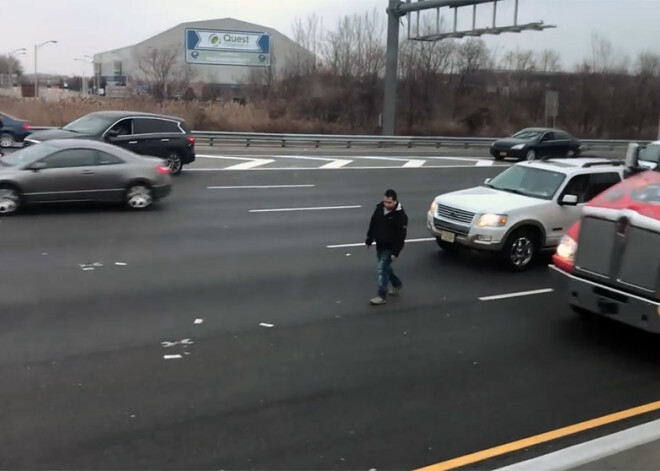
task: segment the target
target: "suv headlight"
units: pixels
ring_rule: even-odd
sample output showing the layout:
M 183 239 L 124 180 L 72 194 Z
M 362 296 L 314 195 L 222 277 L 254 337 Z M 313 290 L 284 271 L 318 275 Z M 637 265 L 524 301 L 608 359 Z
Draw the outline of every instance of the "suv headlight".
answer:
M 437 211 L 437 207 L 438 205 L 436 201 L 433 201 L 430 206 L 429 210 L 431 214 L 435 215 Z
M 562 238 L 557 248 L 556 253 L 559 257 L 570 261 L 574 261 L 575 254 L 577 250 L 578 245 L 576 241 L 571 237 L 565 234 Z
M 478 218 L 477 223 L 477 227 L 502 227 L 506 225 L 508 219 L 507 215 L 504 215 L 487 213 L 482 215 Z
M 510 149 L 515 150 L 520 150 L 524 148 L 525 144 L 518 144 L 514 146 Z

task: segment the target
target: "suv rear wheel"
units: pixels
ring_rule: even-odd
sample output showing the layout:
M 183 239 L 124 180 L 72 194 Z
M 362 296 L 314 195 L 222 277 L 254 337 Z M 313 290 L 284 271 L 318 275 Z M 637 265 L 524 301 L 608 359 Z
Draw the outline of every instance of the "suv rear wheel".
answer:
M 167 158 L 167 165 L 172 175 L 177 175 L 181 173 L 183 165 L 182 161 L 181 156 L 178 152 L 174 151 L 169 151 Z

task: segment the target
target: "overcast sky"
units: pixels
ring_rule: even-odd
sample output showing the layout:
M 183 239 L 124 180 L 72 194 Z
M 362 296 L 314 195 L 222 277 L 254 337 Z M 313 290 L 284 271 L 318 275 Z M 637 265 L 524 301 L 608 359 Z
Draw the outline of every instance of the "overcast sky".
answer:
M 119 0 L 103 1 L 81 0 L 31 0 L 30 5 L 13 0 L 0 0 L 0 12 L 21 11 L 20 15 L 10 15 L 14 20 L 3 22 L 0 32 L 0 53 L 5 54 L 18 48 L 28 48 L 28 54 L 20 57 L 27 74 L 34 71 L 34 44 L 56 39 L 59 44 L 49 44 L 39 50 L 39 72 L 69 74 L 91 73 L 92 67 L 74 59 L 104 51 L 130 45 L 184 22 L 229 17 L 273 28 L 290 37 L 293 20 L 315 14 L 323 19 L 324 30 L 333 29 L 340 17 L 376 10 L 382 17 L 385 26 L 387 0 Z M 520 0 L 519 23 L 541 21 L 558 27 L 542 32 L 528 32 L 484 37 L 488 45 L 500 54 L 509 49 L 553 49 L 561 54 L 563 67 L 571 67 L 577 62 L 591 55 L 591 34 L 597 33 L 613 42 L 615 50 L 635 57 L 641 51 L 657 51 L 660 34 L 660 0 Z M 514 0 L 501 0 L 498 6 L 498 26 L 512 24 Z M 492 21 L 492 3 L 478 6 L 477 14 L 478 26 L 488 26 Z M 471 27 L 472 7 L 460 8 L 459 27 Z M 454 18 L 447 7 L 440 10 L 452 23 Z

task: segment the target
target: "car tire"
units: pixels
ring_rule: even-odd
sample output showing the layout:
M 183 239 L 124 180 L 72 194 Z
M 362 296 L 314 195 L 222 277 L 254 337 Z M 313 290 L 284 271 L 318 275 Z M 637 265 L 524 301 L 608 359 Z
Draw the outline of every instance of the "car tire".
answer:
M 129 209 L 138 211 L 140 210 L 144 210 L 152 206 L 154 202 L 153 190 L 150 185 L 144 182 L 136 182 L 129 185 L 125 194 L 125 204 Z
M 180 154 L 176 151 L 169 151 L 167 158 L 167 167 L 169 168 L 172 175 L 178 175 L 181 173 L 183 166 L 183 162 Z
M 0 185 L 0 216 L 6 216 L 14 214 L 18 211 L 21 206 L 21 196 L 19 191 L 16 187 L 9 185 Z
M 575 149 L 569 149 L 566 154 L 566 157 L 569 158 L 577 158 L 579 155 L 579 150 Z
M 536 160 L 537 159 L 537 155 L 535 150 L 534 149 L 530 149 L 526 152 L 525 156 L 525 160 L 530 161 Z
M 439 247 L 445 252 L 454 253 L 458 251 L 459 247 L 454 243 L 453 244 L 442 240 L 438 237 L 436 237 L 436 242 Z
M 537 258 L 539 251 L 540 243 L 539 238 L 532 229 L 519 229 L 510 235 L 506 240 L 502 254 L 503 259 L 506 265 L 513 271 L 523 271 L 529 269 Z
M 0 134 L 0 147 L 5 148 L 11 148 L 15 146 L 16 142 L 13 135 L 10 133 L 5 132 L 5 133 Z

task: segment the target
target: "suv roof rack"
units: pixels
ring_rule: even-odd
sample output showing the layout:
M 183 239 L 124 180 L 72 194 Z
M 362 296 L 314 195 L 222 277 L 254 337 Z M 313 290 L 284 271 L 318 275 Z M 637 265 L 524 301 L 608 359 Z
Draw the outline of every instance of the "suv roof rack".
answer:
M 581 168 L 586 168 L 598 166 L 618 166 L 625 165 L 625 161 L 621 160 L 608 160 L 610 161 L 606 161 L 588 162 L 583 164 Z

